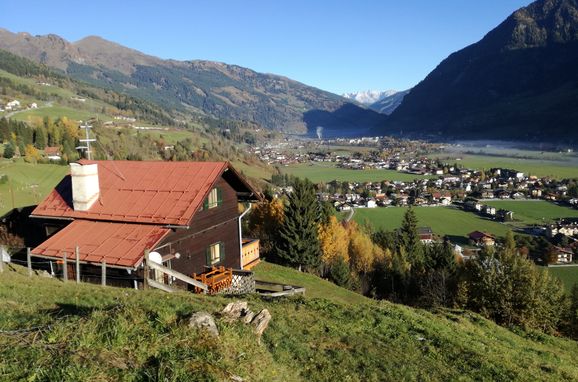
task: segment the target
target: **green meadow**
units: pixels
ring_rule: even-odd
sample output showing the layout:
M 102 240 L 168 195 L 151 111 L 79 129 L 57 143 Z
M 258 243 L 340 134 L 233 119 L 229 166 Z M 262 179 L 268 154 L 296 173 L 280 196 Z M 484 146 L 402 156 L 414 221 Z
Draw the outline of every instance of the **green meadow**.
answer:
M 578 218 L 578 210 L 557 205 L 553 203 L 541 200 L 530 201 L 518 200 L 497 200 L 483 202 L 497 208 L 509 210 L 514 212 L 514 220 L 519 221 L 527 225 L 547 223 L 562 218 Z
M 14 162 L 3 159 L 0 163 L 0 178 L 3 174 L 8 176 L 8 181 L 4 183 L 0 184 L 0 215 L 2 215 L 14 207 L 19 207 L 37 204 L 50 192 L 68 171 L 68 166 L 55 165 L 51 164 L 33 164 L 21 162 Z
M 314 183 L 325 182 L 329 182 L 333 180 L 341 181 L 362 182 L 380 182 L 385 180 L 394 181 L 411 181 L 418 178 L 423 178 L 423 176 L 418 176 L 410 174 L 401 173 L 395 170 L 383 169 L 378 169 L 358 170 L 337 168 L 334 163 L 320 162 L 322 163 L 304 164 L 299 164 L 281 167 L 281 172 L 303 178 L 307 178 Z
M 449 207 L 414 207 L 415 212 L 419 222 L 419 226 L 424 226 L 431 227 L 435 234 L 440 235 L 447 235 L 455 242 L 462 244 L 467 244 L 467 236 L 469 233 L 477 230 L 491 233 L 497 236 L 504 236 L 509 229 L 509 227 L 503 224 L 482 218 L 475 214 Z M 356 209 L 353 218 L 356 222 L 363 224 L 367 223 L 371 226 L 376 229 L 394 230 L 400 227 L 402 220 L 407 208 L 403 207 L 389 207 L 385 208 L 378 208 L 368 209 L 360 208 Z
M 434 157 L 438 157 L 447 162 L 460 164 L 467 168 L 477 169 L 504 168 L 511 168 L 523 172 L 528 175 L 534 175 L 539 177 L 543 177 L 547 176 L 559 179 L 568 178 L 578 178 L 578 162 L 575 156 L 548 156 L 549 159 L 520 158 L 507 156 L 453 153 L 448 153 L 435 155 Z M 560 158 L 557 160 L 550 160 L 555 158 Z M 456 160 L 461 157 L 461 160 Z
M 562 281 L 566 289 L 570 292 L 574 284 L 578 284 L 578 266 L 573 266 L 569 267 L 547 267 L 548 272 L 557 277 Z

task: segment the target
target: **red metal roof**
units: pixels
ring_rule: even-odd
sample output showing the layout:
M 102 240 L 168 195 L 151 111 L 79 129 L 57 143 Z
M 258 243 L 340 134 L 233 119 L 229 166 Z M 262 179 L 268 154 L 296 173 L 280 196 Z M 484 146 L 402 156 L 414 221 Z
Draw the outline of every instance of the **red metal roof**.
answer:
M 38 205 L 31 215 L 69 218 L 169 225 L 187 225 L 217 180 L 230 165 L 226 162 L 173 162 L 151 161 L 89 161 L 81 160 L 80 164 L 97 163 L 100 187 L 100 198 L 88 211 L 74 211 L 72 204 L 72 191 L 70 175 L 66 176 L 52 192 Z
M 80 261 L 92 263 L 101 263 L 104 259 L 109 266 L 134 267 L 139 265 L 143 257 L 145 249 L 153 249 L 171 230 L 152 225 L 115 223 L 80 220 L 76 220 L 49 238 L 31 251 L 33 255 L 45 256 L 52 258 L 63 258 L 64 252 L 69 260 L 75 260 L 75 247 L 79 246 Z

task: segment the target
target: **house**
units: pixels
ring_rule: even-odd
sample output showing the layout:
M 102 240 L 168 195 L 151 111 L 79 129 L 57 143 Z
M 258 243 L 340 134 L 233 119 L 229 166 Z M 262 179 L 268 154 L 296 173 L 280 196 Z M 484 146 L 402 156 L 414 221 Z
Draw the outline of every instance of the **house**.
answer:
M 60 147 L 56 146 L 46 146 L 44 150 L 44 155 L 50 160 L 55 161 L 59 161 L 61 160 L 61 156 Z
M 431 228 L 429 227 L 420 227 L 417 229 L 420 240 L 423 244 L 429 244 L 433 243 L 434 239 L 433 232 Z
M 495 237 L 490 234 L 483 232 L 479 231 L 475 231 L 473 232 L 472 232 L 468 235 L 469 239 L 473 241 L 476 245 L 481 246 L 493 246 L 495 243 Z
M 555 262 L 558 264 L 567 264 L 572 262 L 573 258 L 573 252 L 569 249 L 556 246 L 553 249 L 556 256 L 557 261 Z
M 235 269 L 249 269 L 260 260 L 253 241 L 244 242 L 252 248 L 246 252 L 242 237 L 241 220 L 244 214 L 239 214 L 239 203 L 259 200 L 260 196 L 228 162 L 99 161 L 82 160 L 70 165 L 70 172 L 32 212 L 31 217 L 37 219 L 45 228 L 48 238 L 31 251 L 32 256 L 61 262 L 66 255 L 69 268 L 77 253 L 81 264 L 81 275 L 104 262 L 111 279 L 126 279 L 129 274 L 134 278 L 134 287 L 141 278 L 145 251 L 150 251 L 150 259 L 185 275 L 202 273 L 206 266 L 222 266 Z M 68 273 L 74 272 L 73 266 Z

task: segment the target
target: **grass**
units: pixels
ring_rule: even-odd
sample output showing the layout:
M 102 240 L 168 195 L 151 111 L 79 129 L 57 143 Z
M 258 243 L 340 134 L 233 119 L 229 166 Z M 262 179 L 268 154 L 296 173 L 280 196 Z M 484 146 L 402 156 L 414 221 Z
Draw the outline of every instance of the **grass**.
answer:
M 471 232 L 477 230 L 488 232 L 498 236 L 504 236 L 509 228 L 505 225 L 489 220 L 484 219 L 472 213 L 449 207 L 416 207 L 414 209 L 420 226 L 429 226 L 437 235 L 448 235 L 454 241 L 461 244 L 467 243 L 467 235 Z M 353 219 L 361 224 L 368 223 L 376 229 L 394 230 L 400 227 L 402 220 L 407 208 L 401 207 L 390 207 L 386 208 L 364 209 L 356 209 Z
M 567 291 L 571 291 L 574 284 L 578 284 L 578 266 L 573 266 L 571 267 L 548 267 L 547 270 L 553 275 L 559 278 L 563 283 Z
M 437 156 L 448 162 L 453 163 L 457 157 L 463 159 L 456 162 L 467 168 L 480 169 L 487 169 L 500 167 L 503 168 L 510 168 L 515 169 L 529 175 L 534 175 L 540 177 L 548 176 L 559 179 L 566 178 L 578 178 L 578 165 L 576 160 L 545 160 L 537 159 L 515 158 L 506 156 L 461 154 L 451 153 L 453 154 L 441 154 Z
M 578 217 L 578 210 L 560 206 L 546 201 L 539 200 L 533 201 L 498 200 L 494 201 L 487 201 L 483 203 L 499 208 L 509 210 L 514 212 L 514 219 L 528 225 L 547 223 L 562 218 Z
M 7 175 L 9 180 L 8 183 L 0 184 L 0 216 L 14 207 L 19 207 L 37 204 L 50 192 L 68 171 L 68 167 L 64 166 L 48 164 L 30 164 L 19 161 L 15 162 L 6 160 L 0 160 L 0 175 Z M 14 206 L 12 206 L 12 194 L 14 197 Z
M 94 117 L 97 117 L 102 120 L 110 120 L 111 118 L 98 112 L 96 112 L 64 106 L 54 105 L 56 106 L 49 106 L 45 107 L 41 106 L 37 109 L 28 110 L 16 113 L 11 118 L 16 120 L 28 122 L 32 121 L 34 119 L 49 117 L 53 120 L 66 116 L 68 119 L 77 120 L 87 120 Z
M 336 303 L 353 304 L 366 303 L 370 301 L 365 297 L 359 294 L 343 288 L 336 288 L 335 284 L 304 272 L 293 272 L 284 267 L 274 264 L 265 262 L 261 262 L 254 270 L 256 278 L 262 281 L 267 281 L 277 283 L 286 283 L 289 285 L 301 286 L 306 288 L 306 296 L 314 298 L 326 298 Z
M 260 344 L 248 326 L 216 319 L 221 337 L 212 338 L 187 326 L 187 319 L 192 312 L 203 310 L 213 313 L 220 311 L 232 299 L 193 295 L 182 292 L 169 295 L 159 291 L 140 291 L 62 282 L 44 277 L 27 277 L 19 266 L 0 274 L 0 380 L 79 381 L 155 380 L 170 381 L 194 380 L 213 381 L 231 380 L 232 374 L 251 381 L 384 381 L 415 380 L 431 381 L 454 380 L 578 380 L 576 361 L 578 344 L 573 341 L 536 333 L 512 332 L 469 312 L 444 310 L 433 313 L 389 303 L 363 299 L 356 303 L 346 303 L 333 296 L 342 293 L 337 287 L 289 269 L 261 264 L 257 271 L 290 283 L 295 280 L 311 283 L 306 296 L 265 301 L 254 295 L 245 297 L 253 311 L 266 307 L 273 316 Z M 323 298 L 311 297 L 317 287 Z
M 423 178 L 423 176 L 418 176 L 410 174 L 401 173 L 394 170 L 375 169 L 361 170 L 344 169 L 335 167 L 335 163 L 316 163 L 312 164 L 298 164 L 280 168 L 282 172 L 302 178 L 307 178 L 315 183 L 324 182 L 329 182 L 333 180 L 341 181 L 362 182 L 380 182 L 385 180 L 396 181 L 411 181 L 417 178 Z

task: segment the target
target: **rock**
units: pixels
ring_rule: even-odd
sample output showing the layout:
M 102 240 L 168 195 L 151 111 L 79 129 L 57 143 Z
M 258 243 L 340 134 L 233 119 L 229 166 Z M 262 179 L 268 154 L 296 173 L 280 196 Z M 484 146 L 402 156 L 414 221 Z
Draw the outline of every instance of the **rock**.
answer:
M 241 318 L 241 316 L 245 316 L 247 312 L 250 312 L 248 308 L 248 303 L 245 301 L 236 301 L 228 304 L 223 310 L 221 314 L 226 320 L 231 322 L 237 320 Z
M 244 315 L 244 316 L 241 317 L 242 322 L 245 324 L 249 324 L 254 319 L 255 315 L 255 313 L 250 310 L 247 310 Z
M 260 337 L 265 330 L 268 326 L 269 322 L 271 319 L 271 315 L 267 309 L 263 309 L 254 318 L 251 323 L 254 327 L 254 332 Z
M 213 317 L 208 312 L 200 311 L 202 312 L 197 312 L 192 315 L 189 321 L 189 327 L 193 327 L 205 331 L 210 334 L 216 337 L 219 337 L 219 332 Z
M 242 382 L 245 380 L 241 377 L 236 375 L 231 375 L 230 378 L 233 381 L 238 382 Z

